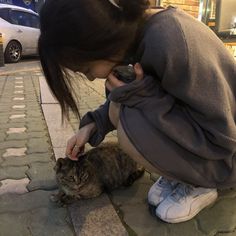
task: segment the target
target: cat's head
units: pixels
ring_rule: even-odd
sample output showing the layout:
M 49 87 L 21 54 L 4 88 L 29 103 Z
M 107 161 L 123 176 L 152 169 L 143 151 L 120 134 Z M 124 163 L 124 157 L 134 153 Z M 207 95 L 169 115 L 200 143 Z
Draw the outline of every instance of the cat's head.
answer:
M 79 161 L 73 161 L 68 158 L 59 158 L 56 163 L 55 169 L 56 173 L 56 178 L 60 189 L 67 195 L 78 199 L 87 198 L 91 196 L 95 190 L 94 186 L 94 182 L 96 182 L 96 177 L 94 171 L 91 167 L 85 160 L 86 156 L 79 157 Z

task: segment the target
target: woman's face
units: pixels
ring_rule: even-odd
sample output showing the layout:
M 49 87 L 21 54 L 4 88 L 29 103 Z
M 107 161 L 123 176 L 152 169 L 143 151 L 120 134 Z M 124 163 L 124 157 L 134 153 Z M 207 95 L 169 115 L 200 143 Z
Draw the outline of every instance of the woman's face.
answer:
M 97 78 L 104 79 L 106 79 L 109 74 L 112 71 L 113 67 L 117 65 L 118 63 L 112 61 L 104 60 L 98 60 L 94 61 L 86 63 L 86 65 L 82 66 L 79 67 L 81 68 L 68 68 L 71 69 L 75 72 L 79 72 L 84 74 L 88 79 L 88 80 L 92 81 Z

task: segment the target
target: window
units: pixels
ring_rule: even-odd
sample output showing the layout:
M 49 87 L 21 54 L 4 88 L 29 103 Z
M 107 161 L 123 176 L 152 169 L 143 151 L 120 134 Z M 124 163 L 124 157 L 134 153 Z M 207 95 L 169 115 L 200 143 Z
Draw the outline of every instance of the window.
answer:
M 9 17 L 9 9 L 5 8 L 1 8 L 3 9 L 0 9 L 0 17 L 5 20 L 9 22 L 10 22 Z
M 13 10 L 11 12 L 11 23 L 14 24 L 29 27 L 35 28 L 39 28 L 39 17 L 36 15 L 29 13 L 21 11 Z
M 30 16 L 31 27 L 35 28 L 39 28 L 39 17 L 37 15 L 29 14 Z

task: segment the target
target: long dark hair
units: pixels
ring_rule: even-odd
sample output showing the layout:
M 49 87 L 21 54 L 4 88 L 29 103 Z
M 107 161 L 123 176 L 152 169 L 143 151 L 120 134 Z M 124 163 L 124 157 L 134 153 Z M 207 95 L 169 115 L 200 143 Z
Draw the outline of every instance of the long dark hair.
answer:
M 116 55 L 126 46 L 132 43 L 135 37 L 138 23 L 143 19 L 145 12 L 149 5 L 149 0 L 120 0 L 119 3 L 120 8 L 116 7 L 107 0 L 47 0 L 41 10 L 40 15 L 40 24 L 41 34 L 39 38 L 38 47 L 39 54 L 43 71 L 48 84 L 51 90 L 61 105 L 62 110 L 62 114 L 68 118 L 68 112 L 70 107 L 74 113 L 79 116 L 78 107 L 72 93 L 73 89 L 71 85 L 70 79 L 65 70 L 68 65 L 76 63 L 79 65 L 90 61 L 99 60 L 107 60 Z

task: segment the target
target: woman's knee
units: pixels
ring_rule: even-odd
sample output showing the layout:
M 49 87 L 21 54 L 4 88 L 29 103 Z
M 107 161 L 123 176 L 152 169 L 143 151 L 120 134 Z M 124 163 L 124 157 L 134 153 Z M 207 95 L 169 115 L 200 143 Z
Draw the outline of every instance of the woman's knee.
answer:
M 110 102 L 109 109 L 109 118 L 111 122 L 114 126 L 115 127 L 117 128 L 119 120 L 120 106 L 120 104 L 118 103 Z
M 118 122 L 117 131 L 117 135 L 119 144 L 122 150 L 127 154 L 135 161 L 144 167 L 147 171 L 158 173 L 158 170 L 147 161 L 137 150 L 131 142 L 125 132 L 120 122 Z

